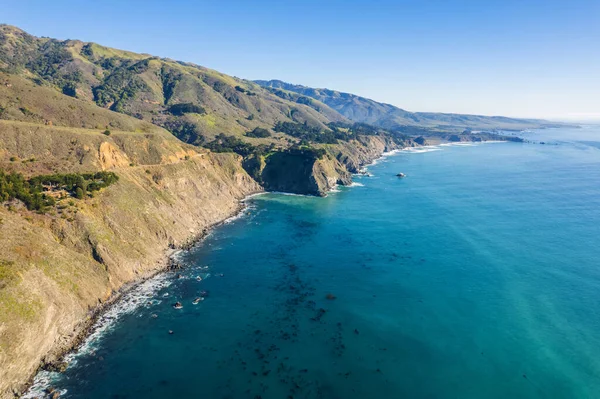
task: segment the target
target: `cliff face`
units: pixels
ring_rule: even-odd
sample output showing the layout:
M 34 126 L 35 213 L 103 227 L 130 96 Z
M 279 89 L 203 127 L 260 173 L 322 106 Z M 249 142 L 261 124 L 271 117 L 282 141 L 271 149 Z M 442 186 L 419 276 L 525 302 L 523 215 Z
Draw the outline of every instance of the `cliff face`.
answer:
M 176 141 L 122 135 L 109 138 L 98 134 L 64 131 L 47 137 L 53 137 L 57 146 L 73 145 L 72 154 L 84 154 L 74 168 L 112 169 L 120 178 L 118 182 L 86 200 L 72 200 L 73 205 L 61 211 L 65 218 L 51 214 L 40 215 L 28 211 L 16 203 L 11 206 L 0 206 L 0 330 L 0 397 L 11 397 L 43 361 L 52 361 L 61 348 L 66 348 L 84 327 L 91 310 L 108 299 L 126 283 L 151 275 L 166 266 L 165 254 L 170 244 L 178 245 L 238 210 L 240 198 L 262 189 L 241 167 L 241 158 L 233 154 L 217 154 L 196 151 Z M 4 129 L 0 161 L 7 167 L 9 156 L 44 158 L 47 147 L 35 145 L 36 131 L 18 126 L 20 134 L 11 137 L 10 129 Z M 36 166 L 37 161 L 13 166 L 26 174 L 28 168 L 44 170 L 43 162 Z M 52 156 L 59 157 L 60 151 L 52 151 Z
M 348 184 L 352 181 L 350 174 L 336 159 L 326 156 L 320 159 L 300 154 L 277 152 L 267 157 L 264 161 L 264 165 L 259 175 L 264 187 L 269 191 L 276 191 L 303 194 L 323 196 L 337 184 Z
M 380 157 L 384 152 L 417 145 L 412 139 L 400 140 L 387 136 L 360 136 L 358 140 L 348 141 L 341 141 L 337 144 L 320 146 L 327 152 L 324 156 L 319 158 L 296 153 L 284 152 L 275 153 L 265 158 L 253 157 L 245 161 L 244 166 L 249 173 L 262 183 L 266 190 L 323 196 L 337 185 L 349 185 L 352 181 L 351 173 L 357 173 L 361 167 Z

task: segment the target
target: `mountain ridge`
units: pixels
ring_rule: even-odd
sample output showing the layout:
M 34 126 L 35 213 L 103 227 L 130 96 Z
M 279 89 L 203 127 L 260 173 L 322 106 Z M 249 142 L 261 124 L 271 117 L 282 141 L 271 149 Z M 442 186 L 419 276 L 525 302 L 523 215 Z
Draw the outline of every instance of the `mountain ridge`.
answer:
M 368 123 L 383 128 L 402 131 L 410 127 L 418 127 L 441 131 L 450 131 L 455 132 L 468 129 L 477 130 L 522 130 L 530 128 L 537 128 L 552 127 L 560 124 L 538 119 L 513 118 L 502 116 L 487 116 L 483 115 L 431 112 L 411 112 L 390 104 L 384 103 L 357 95 L 324 88 L 314 88 L 302 85 L 289 83 L 279 80 L 254 80 L 254 82 L 276 94 L 282 90 L 308 96 L 321 102 L 336 110 L 342 115 L 355 122 Z

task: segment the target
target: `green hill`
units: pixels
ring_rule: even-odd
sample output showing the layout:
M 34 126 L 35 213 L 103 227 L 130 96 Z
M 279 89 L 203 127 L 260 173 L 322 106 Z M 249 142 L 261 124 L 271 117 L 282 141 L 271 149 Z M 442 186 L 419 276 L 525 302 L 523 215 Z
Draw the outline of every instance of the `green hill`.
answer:
M 210 140 L 220 133 L 240 136 L 258 127 L 270 129 L 279 121 L 303 123 L 325 129 L 325 123 L 348 120 L 324 104 L 311 100 L 306 102 L 301 98 L 281 98 L 252 82 L 222 74 L 216 71 L 193 64 L 105 47 L 97 44 L 71 40 L 62 41 L 48 38 L 37 38 L 15 27 L 0 24 L 0 71 L 29 80 L 35 87 L 31 89 L 31 96 L 43 102 L 45 93 L 37 88 L 52 88 L 56 91 L 112 111 L 122 113 L 165 128 L 187 142 L 197 144 Z M 43 117 L 54 119 L 51 109 Z

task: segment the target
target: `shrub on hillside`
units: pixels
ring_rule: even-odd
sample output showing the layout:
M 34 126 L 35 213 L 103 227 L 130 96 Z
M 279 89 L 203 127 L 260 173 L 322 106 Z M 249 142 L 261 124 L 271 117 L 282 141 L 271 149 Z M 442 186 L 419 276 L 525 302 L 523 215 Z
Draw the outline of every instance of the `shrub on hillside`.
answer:
M 168 108 L 168 112 L 174 115 L 179 116 L 183 115 L 187 113 L 193 113 L 202 114 L 206 113 L 204 108 L 198 105 L 191 103 L 182 103 L 178 104 L 175 104 Z
M 76 97 L 77 95 L 76 90 L 77 86 L 75 82 L 69 82 L 63 86 L 62 90 L 63 94 L 73 97 Z
M 270 137 L 271 133 L 266 129 L 258 127 L 257 127 L 251 131 L 246 133 L 247 138 L 248 137 L 257 138 L 263 138 Z
M 172 118 L 163 123 L 163 127 L 174 135 L 180 140 L 184 142 L 189 144 L 200 145 L 204 142 L 204 138 L 201 134 L 197 126 L 190 122 L 184 120 Z
M 272 149 L 272 146 L 261 145 L 257 146 L 245 142 L 234 136 L 226 136 L 225 134 L 221 133 L 211 142 L 204 146 L 215 152 L 234 152 L 244 157 L 254 154 L 258 155 L 262 155 L 268 152 Z
M 277 122 L 274 127 L 274 131 L 284 133 L 297 138 L 311 142 L 329 144 L 336 144 L 338 139 L 346 139 L 345 135 L 341 135 L 331 130 L 324 130 L 320 128 L 310 126 L 306 123 L 281 122 Z

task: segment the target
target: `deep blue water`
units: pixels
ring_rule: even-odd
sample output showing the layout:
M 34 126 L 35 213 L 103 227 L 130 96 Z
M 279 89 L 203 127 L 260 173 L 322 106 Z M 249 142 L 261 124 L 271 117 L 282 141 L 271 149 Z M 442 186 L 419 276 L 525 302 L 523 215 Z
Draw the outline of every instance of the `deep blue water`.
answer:
M 369 168 L 373 176 L 354 179 L 363 186 L 344 188 L 324 199 L 270 194 L 250 199 L 250 214 L 217 229 L 204 243 L 182 257 L 189 266 L 178 279 L 176 275 L 163 276 L 152 303 L 125 314 L 77 356 L 65 374 L 51 377 L 68 398 L 598 398 L 600 389 L 600 128 L 528 132 L 527 138 L 546 141 L 547 145 L 506 143 L 442 147 L 438 151 L 396 154 Z M 209 291 L 206 300 L 194 306 L 191 302 L 204 290 Z M 176 310 L 170 306 L 179 299 L 184 309 Z M 399 171 L 409 175 L 403 180 L 394 176 Z M 207 273 L 212 275 L 199 282 L 195 277 Z

